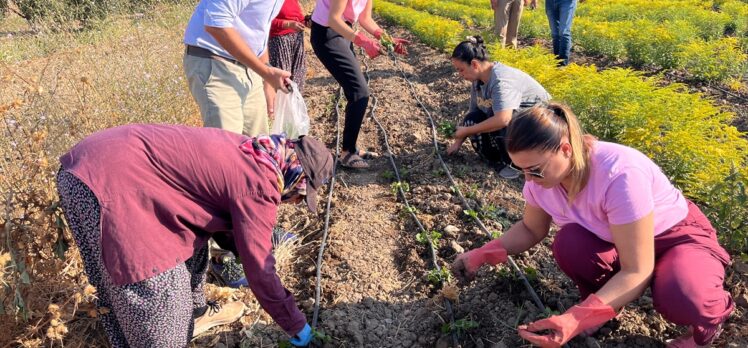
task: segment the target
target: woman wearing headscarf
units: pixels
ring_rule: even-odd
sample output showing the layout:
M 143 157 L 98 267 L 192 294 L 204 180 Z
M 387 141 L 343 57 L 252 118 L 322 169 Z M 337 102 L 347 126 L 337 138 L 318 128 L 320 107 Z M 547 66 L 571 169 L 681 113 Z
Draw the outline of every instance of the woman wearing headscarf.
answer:
M 302 346 L 311 340 L 311 329 L 290 292 L 283 287 L 275 271 L 271 237 L 279 203 L 305 200 L 310 210 L 316 211 L 316 190 L 332 175 L 332 156 L 322 143 L 308 136 L 292 142 L 279 135 L 252 138 L 219 129 L 163 125 L 128 125 L 105 130 L 85 138 L 60 159 L 62 166 L 57 176 L 57 183 L 63 209 L 80 251 L 89 281 L 97 290 L 97 305 L 100 309 L 100 319 L 113 347 L 185 347 L 194 335 L 212 326 L 234 322 L 242 316 L 245 305 L 234 301 L 220 308 L 206 302 L 203 290 L 208 261 L 207 240 L 215 233 L 221 232 L 227 235 L 240 257 L 252 291 L 263 308 L 292 339 L 291 343 Z

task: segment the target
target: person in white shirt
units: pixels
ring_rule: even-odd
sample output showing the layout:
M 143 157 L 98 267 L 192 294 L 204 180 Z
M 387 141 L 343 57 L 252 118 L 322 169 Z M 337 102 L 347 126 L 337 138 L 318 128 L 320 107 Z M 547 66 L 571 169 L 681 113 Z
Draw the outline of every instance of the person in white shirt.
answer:
M 186 48 L 183 63 L 190 90 L 199 107 L 205 125 L 251 136 L 269 133 L 268 119 L 272 116 L 276 90 L 288 92 L 286 85 L 289 81 L 290 73 L 270 66 L 267 45 L 272 20 L 276 17 L 283 4 L 283 0 L 200 0 L 187 26 L 184 37 Z

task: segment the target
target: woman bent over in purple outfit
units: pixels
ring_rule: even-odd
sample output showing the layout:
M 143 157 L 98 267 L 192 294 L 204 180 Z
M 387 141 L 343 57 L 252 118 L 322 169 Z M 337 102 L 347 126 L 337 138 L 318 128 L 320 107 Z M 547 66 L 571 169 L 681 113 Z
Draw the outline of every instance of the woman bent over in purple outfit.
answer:
M 602 324 L 615 317 L 622 307 L 639 297 L 650 286 L 655 309 L 675 324 L 689 326 L 688 334 L 668 342 L 670 347 L 696 347 L 709 344 L 716 338 L 734 306 L 731 296 L 723 287 L 725 267 L 729 262 L 729 255 L 718 243 L 715 230 L 696 205 L 688 200 L 674 187 L 656 164 L 637 150 L 621 145 L 596 140 L 583 132 L 576 117 L 567 106 L 551 103 L 538 105 L 517 114 L 507 127 L 506 147 L 513 164 L 523 172 L 526 180 L 523 191 L 526 202 L 523 218 L 499 238 L 457 257 L 452 270 L 459 277 L 471 280 L 481 265 L 506 262 L 507 255 L 522 253 L 546 238 L 552 222 L 561 227 L 552 243 L 553 254 L 559 267 L 577 286 L 583 301 L 561 314 L 518 327 L 520 336 L 534 344 L 544 347 L 559 347 L 580 333 L 593 334 Z
M 57 177 L 58 188 L 65 214 L 79 248 L 90 283 L 97 288 L 97 306 L 110 309 L 99 317 L 113 347 L 185 347 L 195 335 L 211 326 L 233 322 L 243 315 L 244 304 L 237 302 L 230 303 L 218 311 L 208 309 L 203 290 L 208 262 L 207 241 L 215 233 L 226 234 L 240 256 L 251 289 L 261 305 L 298 346 L 307 345 L 311 338 L 311 329 L 290 292 L 284 288 L 275 271 L 271 235 L 280 202 L 299 202 L 304 199 L 311 210 L 316 211 L 316 190 L 331 176 L 333 163 L 331 154 L 322 143 L 308 136 L 294 142 L 277 135 L 252 138 L 219 129 L 160 125 L 128 125 L 98 132 L 84 139 L 61 157 L 62 167 Z

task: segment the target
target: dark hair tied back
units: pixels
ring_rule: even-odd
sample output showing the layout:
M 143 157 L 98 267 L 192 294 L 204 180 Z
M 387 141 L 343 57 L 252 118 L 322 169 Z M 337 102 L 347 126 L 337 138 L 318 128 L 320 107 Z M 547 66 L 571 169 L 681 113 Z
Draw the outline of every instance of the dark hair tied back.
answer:
M 488 61 L 488 56 L 485 44 L 483 38 L 479 35 L 474 36 L 468 36 L 466 40 L 457 45 L 452 54 L 452 59 L 457 59 L 469 65 L 472 60 Z

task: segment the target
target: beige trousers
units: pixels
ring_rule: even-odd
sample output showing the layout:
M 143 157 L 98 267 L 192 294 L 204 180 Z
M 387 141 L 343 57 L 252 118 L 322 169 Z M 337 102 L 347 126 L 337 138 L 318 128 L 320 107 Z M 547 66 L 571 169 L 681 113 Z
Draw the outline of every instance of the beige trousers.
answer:
M 515 49 L 517 46 L 517 38 L 520 19 L 523 9 L 523 0 L 495 0 L 498 5 L 494 8 L 495 30 L 496 34 L 499 38 L 502 47 L 510 43 Z
M 266 100 L 263 89 L 263 82 L 261 77 L 250 69 L 227 61 L 216 59 L 197 57 L 185 54 L 183 60 L 183 65 L 191 93 L 199 107 L 205 127 L 214 127 L 251 136 L 269 133 L 269 123 Z

